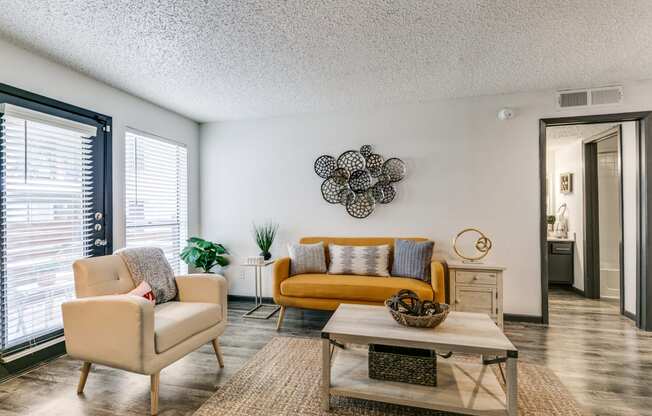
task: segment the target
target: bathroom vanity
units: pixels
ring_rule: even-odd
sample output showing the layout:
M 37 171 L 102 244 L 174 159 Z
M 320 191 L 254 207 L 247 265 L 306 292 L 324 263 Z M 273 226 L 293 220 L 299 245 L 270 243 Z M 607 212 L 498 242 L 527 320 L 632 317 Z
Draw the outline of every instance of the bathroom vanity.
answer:
M 570 239 L 566 239 L 548 238 L 548 278 L 549 284 L 566 285 L 572 286 L 574 282 L 574 258 L 575 242 Z

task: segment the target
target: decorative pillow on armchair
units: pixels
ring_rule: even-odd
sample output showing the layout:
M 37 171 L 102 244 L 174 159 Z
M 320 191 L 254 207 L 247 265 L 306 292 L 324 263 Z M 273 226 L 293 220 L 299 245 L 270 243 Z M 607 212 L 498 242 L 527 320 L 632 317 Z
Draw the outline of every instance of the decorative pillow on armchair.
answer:
M 142 297 L 148 300 L 153 303 L 156 303 L 156 298 L 154 293 L 150 285 L 146 281 L 143 281 L 136 287 L 126 294 L 135 296 Z
M 342 274 L 372 276 L 389 276 L 389 255 L 390 249 L 388 245 L 366 246 L 344 246 L 329 244 L 330 263 L 329 274 Z
M 414 242 L 416 241 L 396 239 L 394 247 L 394 257 L 392 271 L 392 276 L 401 277 L 407 277 L 422 280 L 426 282 L 430 282 L 430 266 L 434 245 L 434 241 Z
M 294 275 L 308 273 L 327 273 L 323 242 L 312 244 L 289 244 L 288 248 L 290 260 L 290 275 Z
M 177 288 L 173 270 L 169 264 L 162 249 L 154 247 L 139 247 L 135 248 L 126 248 L 114 252 L 122 258 L 131 274 L 132 278 L 137 285 L 144 281 L 148 283 L 154 293 L 156 303 L 159 304 L 173 300 L 177 294 Z

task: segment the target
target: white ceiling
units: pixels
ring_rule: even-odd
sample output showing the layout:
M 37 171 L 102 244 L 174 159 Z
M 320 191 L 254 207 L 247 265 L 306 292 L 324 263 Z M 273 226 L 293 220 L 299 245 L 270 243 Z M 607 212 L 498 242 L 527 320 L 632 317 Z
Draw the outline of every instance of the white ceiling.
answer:
M 499 1 L 469 0 L 364 0 L 132 1 L 88 0 L 0 0 L 0 35 L 102 81 L 200 121 L 246 118 L 363 107 L 391 103 L 548 89 L 591 86 L 652 77 L 652 8 L 649 0 L 509 0 Z

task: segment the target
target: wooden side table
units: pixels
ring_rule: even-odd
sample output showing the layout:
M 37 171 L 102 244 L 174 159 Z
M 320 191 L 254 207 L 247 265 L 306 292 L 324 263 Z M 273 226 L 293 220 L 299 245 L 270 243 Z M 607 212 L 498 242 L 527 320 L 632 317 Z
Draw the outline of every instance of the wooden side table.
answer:
M 268 319 L 280 310 L 280 306 L 273 304 L 269 304 L 263 303 L 262 282 L 263 269 L 268 266 L 274 263 L 274 260 L 268 260 L 258 264 L 240 264 L 244 267 L 253 267 L 255 276 L 255 303 L 253 308 L 246 312 L 243 316 L 244 318 L 261 319 Z M 272 308 L 266 315 L 257 315 L 254 313 L 260 309 L 263 310 Z
M 486 313 L 496 322 L 499 327 L 503 329 L 503 272 L 506 267 L 482 263 L 448 262 L 449 273 L 450 305 L 452 310 L 467 312 Z

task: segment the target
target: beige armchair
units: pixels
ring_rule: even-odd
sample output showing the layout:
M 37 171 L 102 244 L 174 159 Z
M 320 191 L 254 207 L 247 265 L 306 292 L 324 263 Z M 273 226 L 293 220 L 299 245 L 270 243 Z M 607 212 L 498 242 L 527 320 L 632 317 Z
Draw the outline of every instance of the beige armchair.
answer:
M 77 299 L 64 303 L 62 307 L 66 348 L 68 356 L 84 361 L 77 391 L 82 395 L 92 362 L 151 376 L 151 414 L 156 415 L 158 411 L 159 374 L 162 369 L 208 342 L 212 342 L 220 367 L 224 366 L 218 339 L 224 331 L 227 321 L 227 282 L 222 276 L 201 274 L 177 276 L 178 297 L 175 301 L 154 305 L 144 298 L 124 294 L 134 288 L 132 277 L 123 260 L 115 254 L 76 261 L 73 266 Z

